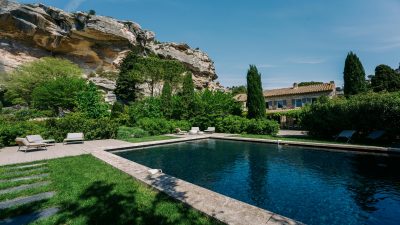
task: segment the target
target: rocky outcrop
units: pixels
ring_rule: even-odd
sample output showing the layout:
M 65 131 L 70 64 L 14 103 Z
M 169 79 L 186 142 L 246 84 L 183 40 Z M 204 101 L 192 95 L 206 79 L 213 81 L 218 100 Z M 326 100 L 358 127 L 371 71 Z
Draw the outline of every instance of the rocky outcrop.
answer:
M 213 89 L 220 88 L 215 81 L 217 77 L 213 61 L 203 51 L 191 49 L 187 44 L 165 43 L 155 42 L 155 33 L 143 29 L 136 23 L 129 21 L 123 21 L 104 16 L 90 15 L 82 12 L 68 13 L 59 9 L 39 4 L 20 4 L 4 0 L 0 0 L 0 55 L 0 71 L 10 71 L 23 63 L 35 60 L 44 56 L 52 56 L 66 58 L 76 63 L 83 68 L 86 74 L 100 69 L 106 71 L 117 71 L 121 61 L 133 47 L 145 51 L 151 51 L 162 57 L 181 61 L 193 72 L 196 85 L 199 89 L 207 87 Z M 106 87 L 113 87 L 113 84 L 107 84 Z M 101 79 L 99 86 L 105 82 Z

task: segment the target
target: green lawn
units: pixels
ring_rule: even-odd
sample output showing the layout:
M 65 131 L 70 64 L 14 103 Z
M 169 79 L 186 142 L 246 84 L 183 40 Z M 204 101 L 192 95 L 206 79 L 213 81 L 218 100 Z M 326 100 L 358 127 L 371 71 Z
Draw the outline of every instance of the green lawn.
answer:
M 178 138 L 179 137 L 175 137 L 160 135 L 158 136 L 150 136 L 139 138 L 134 138 L 120 139 L 122 140 L 134 143 L 144 142 L 155 141 L 165 140 L 174 139 Z
M 49 207 L 57 206 L 61 209 L 57 214 L 47 219 L 38 221 L 33 224 L 218 224 L 217 221 L 198 212 L 177 201 L 138 182 L 128 175 L 89 155 L 69 157 L 47 161 L 46 169 L 51 176 L 39 180 L 47 180 L 51 182 L 48 186 L 37 188 L 27 191 L 23 191 L 12 194 L 2 195 L 1 200 L 24 196 L 47 191 L 56 191 L 56 195 L 48 200 L 38 202 L 4 210 L 0 210 L 0 220 L 28 213 Z M 1 185 L 0 189 L 21 184 L 21 182 L 8 182 Z M 1 173 L 8 171 L 9 166 L 0 168 Z

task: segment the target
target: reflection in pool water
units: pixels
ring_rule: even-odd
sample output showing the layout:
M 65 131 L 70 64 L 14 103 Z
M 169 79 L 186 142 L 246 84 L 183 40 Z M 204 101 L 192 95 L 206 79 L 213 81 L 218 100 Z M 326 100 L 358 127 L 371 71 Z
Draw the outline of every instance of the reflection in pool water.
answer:
M 218 140 L 206 140 L 152 147 L 147 149 L 116 153 L 121 156 L 152 168 L 161 168 L 163 172 L 214 191 L 265 209 L 308 224 L 400 224 L 400 158 L 394 157 L 375 156 L 341 152 L 322 151 L 305 148 L 273 145 L 258 143 Z

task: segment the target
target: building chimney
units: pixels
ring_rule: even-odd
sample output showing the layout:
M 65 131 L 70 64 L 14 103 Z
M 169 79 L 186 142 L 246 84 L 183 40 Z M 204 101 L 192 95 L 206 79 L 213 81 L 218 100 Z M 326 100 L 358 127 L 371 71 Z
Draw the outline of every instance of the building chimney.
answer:
M 298 83 L 293 83 L 293 89 L 297 89 L 298 87 Z

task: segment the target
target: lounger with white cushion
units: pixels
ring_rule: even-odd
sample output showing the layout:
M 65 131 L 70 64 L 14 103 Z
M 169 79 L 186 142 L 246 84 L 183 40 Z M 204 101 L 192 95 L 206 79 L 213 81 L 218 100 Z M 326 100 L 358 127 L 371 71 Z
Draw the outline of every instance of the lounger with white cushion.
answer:
M 25 152 L 31 149 L 36 149 L 34 150 L 43 149 L 47 150 L 47 144 L 45 143 L 31 143 L 25 138 L 16 138 L 15 141 L 18 146 L 18 151 L 24 148 Z
M 206 133 L 214 133 L 215 131 L 215 127 L 209 127 L 205 130 L 203 131 Z
M 199 130 L 201 129 L 198 127 L 192 127 L 190 131 L 189 132 L 190 135 L 194 135 L 199 134 L 200 135 L 205 133 Z
M 55 140 L 53 139 L 48 139 L 46 140 L 41 137 L 41 135 L 29 135 L 25 137 L 27 138 L 26 139 L 31 143 L 43 143 L 48 144 L 52 143 L 53 145 L 55 144 Z
M 82 133 L 68 133 L 66 139 L 64 139 L 63 144 L 72 143 L 83 143 L 84 141 L 84 134 Z
M 355 130 L 344 130 L 337 136 L 336 136 L 335 140 L 339 139 L 340 138 L 347 139 L 347 143 L 350 142 L 351 139 L 356 132 Z

